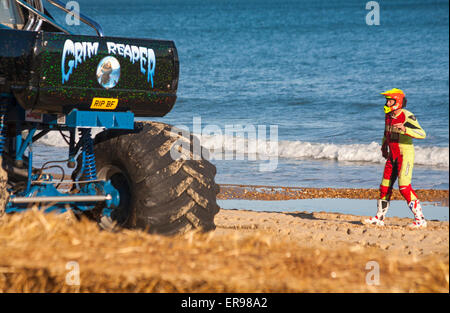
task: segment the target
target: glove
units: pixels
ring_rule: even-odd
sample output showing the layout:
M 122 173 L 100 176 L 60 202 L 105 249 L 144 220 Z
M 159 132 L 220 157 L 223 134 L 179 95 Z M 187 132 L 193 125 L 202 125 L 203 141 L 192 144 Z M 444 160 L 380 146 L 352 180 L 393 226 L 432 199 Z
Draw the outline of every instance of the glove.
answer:
M 389 157 L 388 145 L 383 145 L 381 149 L 383 158 L 388 159 Z

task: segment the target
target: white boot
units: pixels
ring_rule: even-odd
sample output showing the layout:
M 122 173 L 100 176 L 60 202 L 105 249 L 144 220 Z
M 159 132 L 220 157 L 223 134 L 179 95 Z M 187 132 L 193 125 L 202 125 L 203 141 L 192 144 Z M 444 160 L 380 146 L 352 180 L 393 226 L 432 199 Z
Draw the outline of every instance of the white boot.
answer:
M 415 218 L 415 221 L 411 224 L 408 225 L 408 227 L 414 229 L 425 228 L 427 227 L 427 223 L 423 214 L 421 205 L 419 200 L 412 200 L 408 205 L 408 206 L 413 213 Z
M 362 223 L 368 225 L 384 226 L 384 220 L 388 210 L 389 206 L 389 201 L 379 199 L 377 202 L 377 213 L 375 217 L 372 217 L 368 219 L 363 220 Z

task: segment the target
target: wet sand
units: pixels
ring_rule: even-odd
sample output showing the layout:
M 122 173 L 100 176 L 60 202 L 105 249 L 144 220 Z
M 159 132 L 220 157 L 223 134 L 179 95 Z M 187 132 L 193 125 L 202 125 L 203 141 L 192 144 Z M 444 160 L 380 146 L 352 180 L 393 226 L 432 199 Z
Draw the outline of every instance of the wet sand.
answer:
M 363 189 L 341 188 L 310 188 L 298 187 L 251 185 L 225 184 L 221 184 L 218 199 L 235 199 L 258 200 L 284 200 L 303 199 L 326 198 L 366 199 L 379 199 L 379 189 Z M 423 189 L 419 189 L 415 191 L 422 202 L 438 202 L 443 206 L 449 206 L 449 190 Z M 391 200 L 403 200 L 403 198 L 398 190 L 394 189 Z

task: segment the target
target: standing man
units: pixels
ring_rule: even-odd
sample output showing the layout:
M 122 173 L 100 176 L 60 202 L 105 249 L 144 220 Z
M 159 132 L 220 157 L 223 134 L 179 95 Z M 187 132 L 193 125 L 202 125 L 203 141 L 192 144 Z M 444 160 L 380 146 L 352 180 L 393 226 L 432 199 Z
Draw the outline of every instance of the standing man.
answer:
M 414 222 L 408 226 L 415 229 L 427 227 L 427 223 L 422 212 L 422 208 L 416 194 L 412 188 L 411 183 L 414 160 L 414 147 L 412 141 L 413 138 L 420 139 L 424 139 L 426 134 L 419 124 L 415 116 L 410 112 L 405 109 L 407 100 L 402 90 L 395 88 L 382 93 L 386 98 L 386 103 L 384 107 L 385 114 L 385 128 L 381 151 L 384 158 L 387 160 L 385 165 L 382 182 L 380 186 L 380 198 L 378 201 L 378 211 L 375 217 L 363 220 L 363 224 L 368 224 L 380 226 L 384 226 L 384 220 L 388 209 L 394 183 L 397 178 L 399 186 L 400 192 L 407 202 L 408 206 L 413 213 L 415 218 Z

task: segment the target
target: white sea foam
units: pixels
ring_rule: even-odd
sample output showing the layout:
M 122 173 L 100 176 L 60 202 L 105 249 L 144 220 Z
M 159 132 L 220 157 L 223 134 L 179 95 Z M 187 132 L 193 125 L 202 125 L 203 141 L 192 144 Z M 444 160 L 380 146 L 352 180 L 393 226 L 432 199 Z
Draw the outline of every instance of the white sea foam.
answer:
M 375 142 L 368 144 L 360 144 L 342 145 L 304 142 L 296 141 L 280 141 L 279 146 L 279 156 L 286 158 L 328 159 L 330 160 L 367 162 L 378 163 L 384 163 L 385 161 L 381 154 L 381 145 Z M 415 146 L 415 164 L 436 166 L 449 168 L 449 147 L 421 147 Z
M 262 160 L 278 155 L 279 158 L 296 159 L 313 159 L 318 160 L 322 159 L 329 160 L 380 163 L 384 163 L 385 161 L 381 154 L 381 145 L 375 142 L 368 144 L 352 144 L 348 145 L 342 144 L 315 143 L 300 141 L 279 141 L 277 149 L 267 141 L 259 142 L 255 140 L 250 141 L 246 139 L 237 137 L 234 141 L 224 136 L 201 136 L 202 145 L 217 152 L 221 146 L 223 151 L 231 151 L 243 154 L 256 152 Z M 415 164 L 425 165 L 444 168 L 449 168 L 449 147 L 423 147 L 415 146 Z M 265 155 L 261 158 L 261 154 Z
M 279 141 L 277 146 L 267 138 L 267 141 L 249 140 L 245 138 L 237 137 L 228 137 L 223 135 L 215 136 L 205 136 L 200 136 L 202 145 L 207 148 L 212 150 L 213 154 L 213 158 L 217 159 L 222 152 L 230 152 L 243 155 L 256 154 L 258 158 L 264 160 L 275 157 L 290 159 L 304 159 L 348 161 L 359 162 L 384 163 L 380 150 L 381 146 L 375 142 L 368 144 L 351 144 L 347 145 L 343 144 L 315 143 L 300 141 Z M 449 147 L 420 147 L 415 145 L 415 164 L 432 166 L 434 167 L 449 168 Z M 63 147 L 67 147 L 66 143 L 58 132 L 51 132 L 39 140 L 39 143 L 52 146 Z M 93 129 L 93 136 L 102 130 Z

